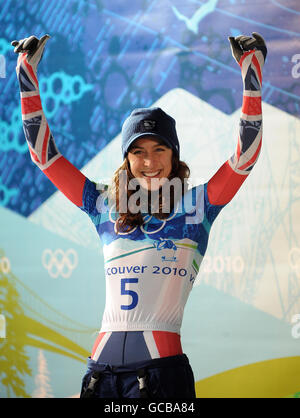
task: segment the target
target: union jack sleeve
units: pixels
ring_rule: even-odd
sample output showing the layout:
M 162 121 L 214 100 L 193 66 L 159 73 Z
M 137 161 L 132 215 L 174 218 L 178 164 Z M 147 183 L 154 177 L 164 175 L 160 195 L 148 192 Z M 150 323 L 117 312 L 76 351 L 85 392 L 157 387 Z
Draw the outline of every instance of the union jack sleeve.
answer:
M 239 126 L 238 140 L 235 152 L 230 159 L 228 159 L 208 182 L 207 190 L 210 203 L 217 205 L 223 205 L 229 202 L 234 196 L 251 171 L 257 160 L 261 151 L 262 137 L 262 110 L 261 99 L 262 77 L 262 70 L 264 63 L 264 54 L 259 50 L 252 50 L 244 53 L 239 63 L 241 69 L 243 82 L 243 100 Z
M 39 90 L 38 79 L 32 67 L 26 59 L 27 53 L 19 54 L 17 70 L 17 73 L 20 89 L 23 127 L 32 160 L 43 171 L 56 161 L 61 155 L 56 146 L 43 111 Z
M 58 150 L 51 132 L 42 107 L 37 76 L 35 69 L 27 60 L 27 53 L 19 54 L 16 70 L 20 89 L 22 116 L 23 127 L 32 160 L 54 184 L 68 198 L 78 206 L 82 206 L 82 199 L 83 189 L 86 178 L 82 173 L 67 160 L 62 155 Z

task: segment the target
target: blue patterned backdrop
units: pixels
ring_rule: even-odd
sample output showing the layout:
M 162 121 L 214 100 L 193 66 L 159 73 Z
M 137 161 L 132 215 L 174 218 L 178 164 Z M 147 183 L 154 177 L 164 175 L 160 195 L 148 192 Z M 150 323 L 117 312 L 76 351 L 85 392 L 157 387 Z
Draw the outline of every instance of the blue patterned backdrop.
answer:
M 298 0 L 139 0 L 131 1 L 109 0 L 1 0 L 0 17 L 0 339 L 5 333 L 5 319 L 7 338 L 0 341 L 4 361 L 0 369 L 0 397 L 60 397 L 78 394 L 84 363 L 99 327 L 104 301 L 103 263 L 95 237 L 80 216 L 31 161 L 22 129 L 19 93 L 15 71 L 16 57 L 9 42 L 34 34 L 39 37 L 46 33 L 51 35 L 38 70 L 43 107 L 58 148 L 67 159 L 96 179 L 112 175 L 103 163 L 117 164 L 119 146 L 114 145 L 124 120 L 133 108 L 150 106 L 159 102 L 178 119 L 178 126 L 186 145 L 185 154 L 198 175 L 211 175 L 234 152 L 239 113 L 242 101 L 242 83 L 239 69 L 231 54 L 227 37 L 260 32 L 266 40 L 269 52 L 264 71 L 263 102 L 265 130 L 261 158 L 238 196 L 216 223 L 203 267 L 187 308 L 183 338 L 200 388 L 198 394 L 222 396 L 231 387 L 231 395 L 288 396 L 300 391 L 299 377 L 300 371 L 300 330 L 296 327 L 300 310 L 299 175 L 300 153 L 299 106 L 300 102 L 300 4 Z M 60 253 L 69 258 L 64 273 L 44 263 L 48 253 L 56 258 Z M 18 370 L 19 381 L 8 380 L 13 367 Z M 8 335 L 17 328 L 19 338 Z M 203 317 L 206 321 L 197 323 L 194 319 Z M 255 383 L 250 388 L 249 375 Z M 275 377 L 270 370 L 279 370 Z
M 266 1 L 220 0 L 201 1 L 139 0 L 133 2 L 111 1 L 81 1 L 63 0 L 44 2 L 36 0 L 18 1 L 6 0 L 3 4 L 0 14 L 0 53 L 5 59 L 5 77 L 0 83 L 1 107 L 0 204 L 27 217 L 56 190 L 49 182 L 30 162 L 21 125 L 18 89 L 14 70 L 16 59 L 10 45 L 11 39 L 21 39 L 31 34 L 38 36 L 48 33 L 52 36 L 47 48 L 39 74 L 44 107 L 58 146 L 77 167 L 81 168 L 116 136 L 124 119 L 133 107 L 148 107 L 172 88 L 181 87 L 229 115 L 241 105 L 239 69 L 233 61 L 226 36 L 255 31 L 262 33 L 268 41 L 269 55 L 264 74 L 264 101 L 294 115 L 299 115 L 300 89 L 298 79 L 291 76 L 293 66 L 292 57 L 299 52 L 299 4 L 295 1 L 270 0 Z

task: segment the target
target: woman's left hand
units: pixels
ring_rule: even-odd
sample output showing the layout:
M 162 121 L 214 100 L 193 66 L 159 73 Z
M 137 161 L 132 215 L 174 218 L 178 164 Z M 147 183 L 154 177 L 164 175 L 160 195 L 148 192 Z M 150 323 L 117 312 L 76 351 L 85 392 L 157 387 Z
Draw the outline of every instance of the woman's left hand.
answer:
M 253 50 L 261 51 L 263 55 L 264 61 L 265 61 L 267 54 L 267 49 L 266 44 L 264 38 L 259 34 L 253 31 L 252 36 L 239 35 L 238 37 L 228 37 L 230 43 L 232 54 L 238 64 L 239 64 L 243 55 L 247 52 Z

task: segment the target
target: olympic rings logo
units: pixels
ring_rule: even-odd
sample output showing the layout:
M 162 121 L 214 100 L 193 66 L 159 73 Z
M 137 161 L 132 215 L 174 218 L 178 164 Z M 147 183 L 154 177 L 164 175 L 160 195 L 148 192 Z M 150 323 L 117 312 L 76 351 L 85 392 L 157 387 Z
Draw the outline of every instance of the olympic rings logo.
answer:
M 69 278 L 71 275 L 73 270 L 77 267 L 78 263 L 78 257 L 77 252 L 73 249 L 68 249 L 65 253 L 62 249 L 58 249 L 54 251 L 47 249 L 43 251 L 42 258 L 42 263 L 48 272 L 51 277 L 56 278 L 60 275 L 64 278 Z
M 144 216 L 143 215 L 144 225 L 139 226 L 142 232 L 148 235 L 156 233 L 162 230 L 168 221 L 172 219 L 177 215 L 179 207 L 178 201 L 174 209 L 174 213 L 172 214 L 167 218 L 163 220 L 162 221 L 160 225 L 155 229 L 149 228 L 149 231 L 147 228 L 148 224 L 151 220 L 153 216 L 148 214 Z M 117 224 L 119 217 L 118 218 L 118 219 L 113 219 L 113 209 L 115 209 L 115 206 L 112 206 L 109 211 L 109 218 L 112 223 L 114 223 L 114 230 L 116 234 L 121 235 L 126 235 L 130 234 L 136 230 L 138 226 L 136 226 L 129 230 L 124 232 L 117 231 L 116 224 Z

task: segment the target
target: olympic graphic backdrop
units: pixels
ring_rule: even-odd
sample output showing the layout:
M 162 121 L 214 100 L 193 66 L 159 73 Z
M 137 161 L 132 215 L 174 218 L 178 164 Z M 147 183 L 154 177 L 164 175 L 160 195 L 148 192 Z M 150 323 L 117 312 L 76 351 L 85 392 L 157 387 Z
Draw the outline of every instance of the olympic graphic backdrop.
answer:
M 188 0 L 139 0 L 130 3 L 119 0 L 67 1 L 8 1 L 1 3 L 0 16 L 0 348 L 0 397 L 64 397 L 78 394 L 85 363 L 98 330 L 104 306 L 105 292 L 101 246 L 89 220 L 59 193 L 44 175 L 31 162 L 22 128 L 18 86 L 15 72 L 16 58 L 9 41 L 32 35 L 51 34 L 39 70 L 39 79 L 43 106 L 57 146 L 67 158 L 93 180 L 109 179 L 121 160 L 120 131 L 123 122 L 133 108 L 159 105 L 176 119 L 183 157 L 191 167 L 193 180 L 206 181 L 234 151 L 242 96 L 241 73 L 232 57 L 227 37 L 258 32 L 266 39 L 269 52 L 264 71 L 263 100 L 264 127 L 262 153 L 256 166 L 238 194 L 216 221 L 211 234 L 208 250 L 187 305 L 182 329 L 184 349 L 190 358 L 196 377 L 197 396 L 296 396 L 300 389 L 300 299 L 299 188 L 300 12 L 298 0 Z

